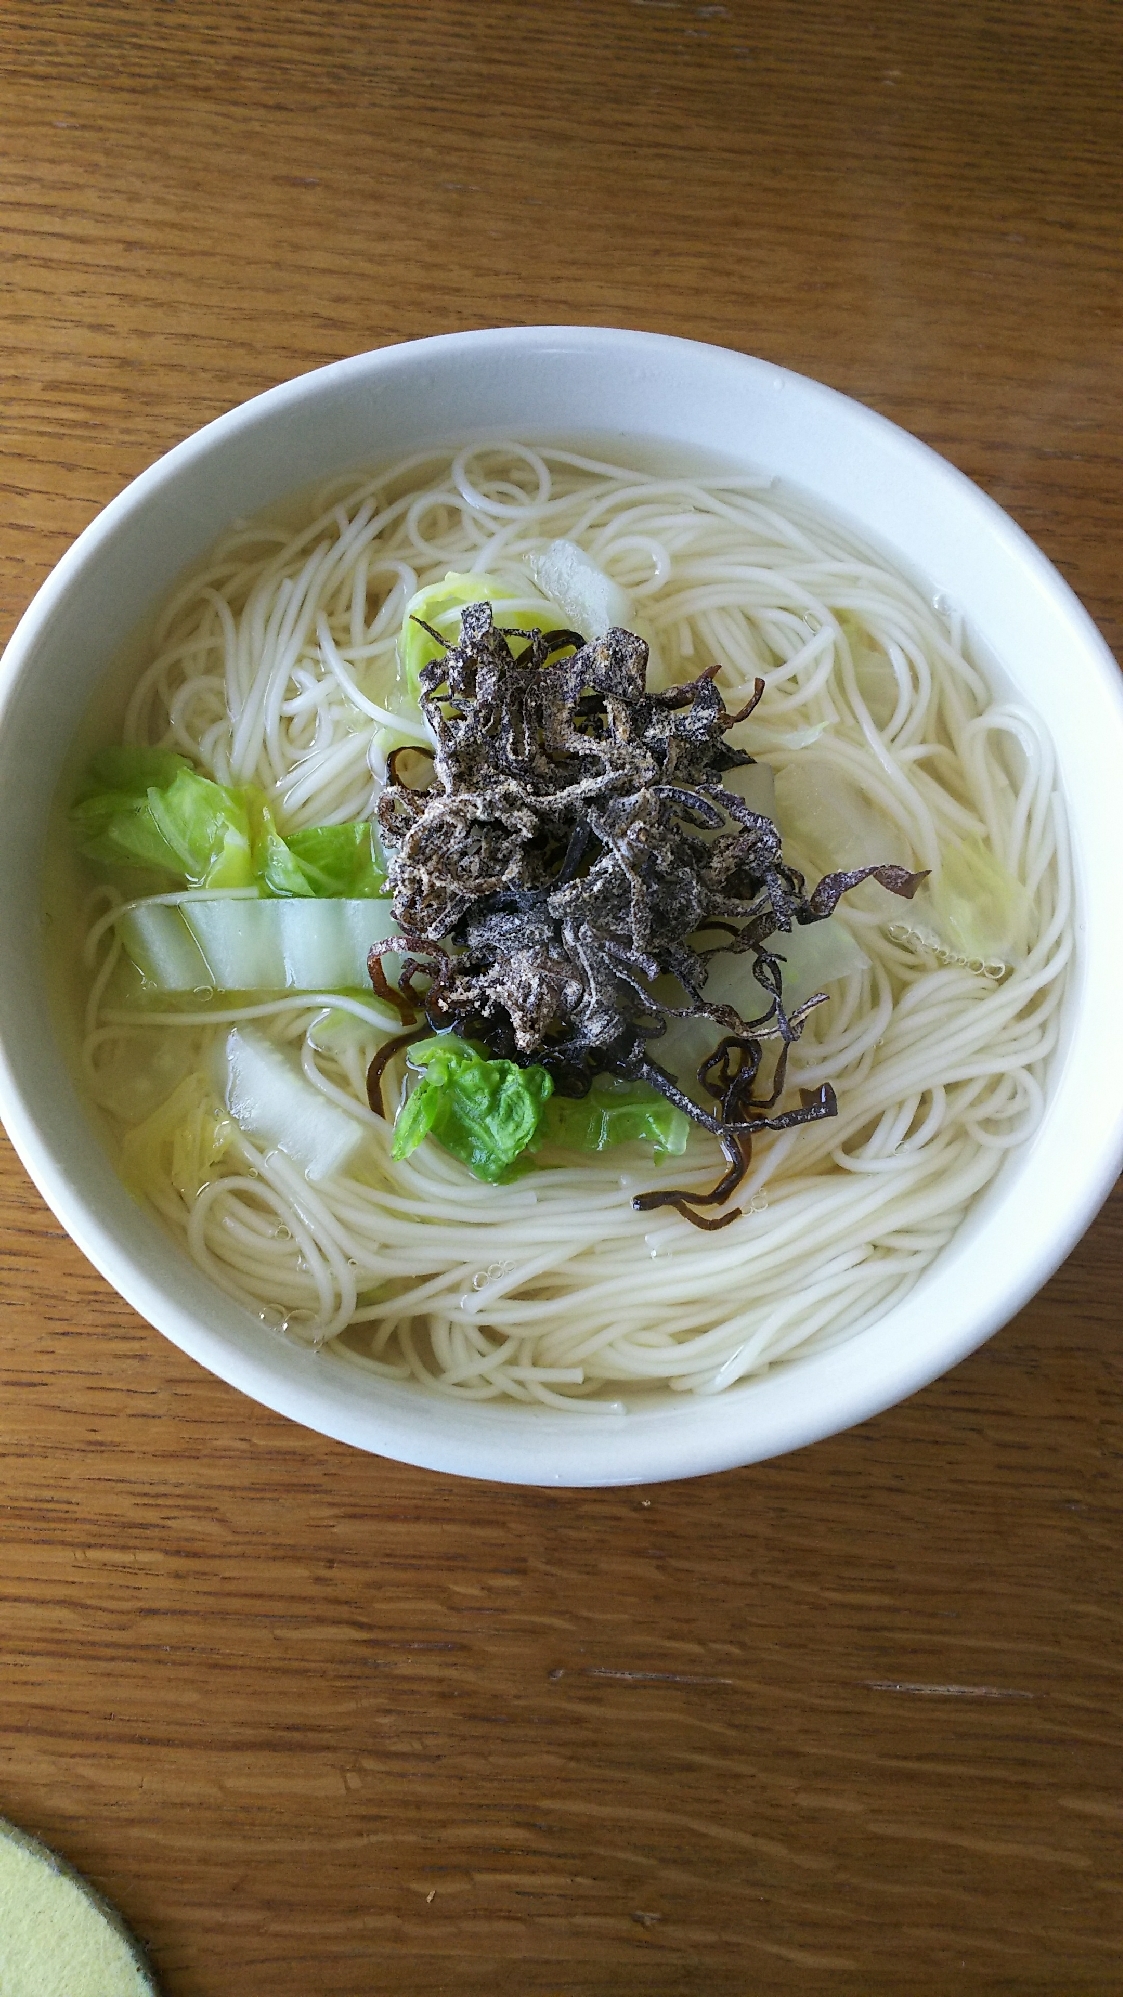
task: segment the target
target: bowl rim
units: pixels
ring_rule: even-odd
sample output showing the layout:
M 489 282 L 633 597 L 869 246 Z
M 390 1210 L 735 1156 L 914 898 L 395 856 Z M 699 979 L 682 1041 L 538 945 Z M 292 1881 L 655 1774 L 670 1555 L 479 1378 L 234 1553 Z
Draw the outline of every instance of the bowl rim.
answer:
M 709 1440 L 681 1422 L 681 1404 L 618 1419 L 486 1406 L 484 1424 L 451 1423 L 446 1403 L 411 1389 L 409 1403 L 324 1393 L 324 1373 L 293 1362 L 293 1348 L 256 1354 L 232 1348 L 228 1333 L 201 1319 L 177 1265 L 162 1281 L 154 1272 L 158 1260 L 122 1245 L 119 1211 L 108 1225 L 39 1124 L 32 1087 L 12 1059 L 6 1019 L 0 1014 L 0 1115 L 28 1173 L 83 1252 L 136 1309 L 183 1350 L 256 1400 L 328 1436 L 417 1465 L 500 1481 L 579 1485 L 659 1481 L 729 1468 L 798 1447 L 864 1420 L 929 1383 L 986 1340 L 1040 1288 L 1083 1234 L 1123 1167 L 1123 1068 L 1117 1059 L 1108 1096 L 1089 1120 L 1079 1171 L 1053 1224 L 1026 1246 L 1020 1266 L 943 1340 L 881 1353 L 874 1371 L 856 1362 L 866 1333 L 727 1394 Z M 827 385 L 743 353 L 671 336 L 612 328 L 530 326 L 487 328 L 398 343 L 334 362 L 282 382 L 213 419 L 162 455 L 101 510 L 61 557 L 18 622 L 0 661 L 0 740 L 45 628 L 118 528 L 217 449 L 317 397 L 330 396 L 348 384 L 474 354 L 604 355 L 658 369 L 672 363 L 726 369 L 764 395 L 789 390 L 811 407 L 843 414 L 912 474 L 919 470 L 958 500 L 1052 600 L 1099 674 L 1099 693 L 1123 744 L 1123 686 L 1114 660 L 1081 603 L 1042 552 L 989 496 L 930 447 L 891 421 Z M 542 1460 L 543 1436 L 573 1438 L 578 1424 L 587 1438 L 612 1436 L 597 1470 L 573 1450 L 561 1470 Z M 776 1390 L 777 1382 L 798 1374 L 809 1390 L 802 1402 Z M 745 1410 L 743 1435 L 723 1414 L 735 1406 Z M 941 1268 L 956 1249 L 957 1236 L 936 1260 Z M 507 1415 L 514 1413 L 525 1439 L 517 1437 Z

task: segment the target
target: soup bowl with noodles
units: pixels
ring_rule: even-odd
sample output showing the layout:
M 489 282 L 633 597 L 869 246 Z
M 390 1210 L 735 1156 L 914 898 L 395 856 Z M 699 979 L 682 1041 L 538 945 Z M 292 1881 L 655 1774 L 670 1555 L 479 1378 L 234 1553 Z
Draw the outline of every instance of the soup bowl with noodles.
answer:
M 1115 664 L 1066 584 L 998 507 L 915 439 L 825 387 L 743 356 L 654 335 L 536 327 L 448 336 L 360 356 L 283 385 L 214 422 L 149 469 L 93 522 L 46 582 L 7 647 L 0 684 L 0 798 L 6 950 L 0 968 L 0 1112 L 26 1168 L 83 1251 L 153 1326 L 241 1391 L 326 1434 L 418 1465 L 499 1480 L 575 1484 L 651 1481 L 738 1465 L 816 1440 L 906 1396 L 988 1338 L 1059 1265 L 1111 1187 L 1123 1148 L 1123 1059 L 1114 1030 L 1123 954 L 1109 909 L 1122 833 L 1123 700 Z

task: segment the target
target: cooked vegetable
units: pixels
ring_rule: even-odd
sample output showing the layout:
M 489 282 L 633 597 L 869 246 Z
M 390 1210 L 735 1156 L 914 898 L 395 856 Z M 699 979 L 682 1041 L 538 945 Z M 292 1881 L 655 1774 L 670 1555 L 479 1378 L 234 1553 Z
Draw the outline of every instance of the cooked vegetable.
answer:
M 781 964 L 785 1003 L 795 1010 L 831 984 L 869 967 L 869 959 L 841 920 L 796 928 L 787 933 L 774 933 L 766 945 Z
M 509 587 L 486 575 L 459 574 L 450 570 L 441 583 L 431 584 L 417 591 L 407 605 L 398 644 L 399 665 L 411 693 L 416 696 L 423 667 L 431 660 L 442 656 L 442 641 L 445 631 L 454 636 L 463 606 L 484 596 L 494 603 L 514 599 Z
M 690 1127 L 685 1114 L 644 1083 L 626 1083 L 605 1075 L 594 1079 L 588 1095 L 580 1101 L 553 1095 L 546 1106 L 539 1132 L 541 1140 L 574 1150 L 600 1152 L 624 1142 L 652 1143 L 656 1163 L 670 1156 L 680 1156 L 685 1151 Z
M 395 1160 L 405 1159 L 430 1133 L 481 1180 L 496 1182 L 504 1178 L 535 1136 L 554 1082 L 540 1066 L 519 1067 L 511 1061 L 487 1059 L 452 1035 L 420 1041 L 409 1050 L 409 1065 L 422 1075 L 396 1119 L 392 1150 Z
M 214 974 L 203 954 L 193 931 L 180 908 L 156 901 L 143 902 L 126 910 L 119 920 L 119 935 L 126 953 L 140 972 L 146 986 L 157 991 L 201 991 L 215 986 Z
M 169 1179 L 183 1198 L 192 1202 L 226 1152 L 236 1128 L 206 1077 L 195 1071 L 188 1075 L 170 1095 L 145 1121 L 127 1132 L 122 1144 L 122 1175 L 127 1185 L 141 1198 L 161 1179 Z
M 368 986 L 368 958 L 371 947 L 396 933 L 392 905 L 387 898 L 334 899 L 199 898 L 172 905 L 156 901 L 140 902 L 121 917 L 119 928 L 126 951 L 150 988 L 171 992 L 212 990 L 247 992 L 360 990 Z
M 520 1154 L 545 1142 L 573 1150 L 596 1152 L 629 1141 L 651 1142 L 657 1160 L 684 1152 L 690 1124 L 680 1111 L 645 1085 L 624 1083 L 609 1077 L 598 1078 L 584 1101 L 567 1100 L 552 1094 L 552 1081 L 543 1068 L 487 1059 L 454 1035 L 415 1042 L 408 1056 L 410 1066 L 424 1074 L 397 1114 L 392 1155 L 404 1159 L 430 1133 L 483 1180 L 495 1181 L 506 1176 Z
M 527 564 L 541 591 L 513 589 L 494 575 L 459 575 L 452 568 L 442 583 L 430 583 L 409 599 L 398 645 L 398 663 L 414 698 L 418 700 L 424 667 L 441 658 L 460 631 L 460 616 L 469 604 L 488 601 L 533 631 L 547 631 L 569 614 L 561 598 L 542 583 L 534 560 Z M 582 609 L 609 601 L 605 591 L 615 591 L 612 601 L 618 608 L 632 601 L 570 541 L 556 541 L 556 547 L 573 550 L 588 567 L 585 597 L 576 596 Z M 580 643 L 575 630 L 564 633 L 573 650 Z
M 240 887 L 254 882 L 256 870 L 251 829 L 251 806 L 247 794 L 218 784 L 190 770 L 179 772 L 168 789 L 149 788 L 148 809 L 157 830 L 178 863 L 178 875 L 191 886 Z M 273 822 L 263 810 L 269 832 Z
M 247 795 L 200 777 L 184 759 L 159 751 L 129 749 L 105 752 L 93 762 L 87 781 L 70 815 L 82 851 L 94 860 L 162 872 L 188 884 L 227 887 L 251 885 L 255 876 Z
M 297 1064 L 261 1034 L 247 1028 L 232 1028 L 216 1054 L 215 1083 L 232 1117 L 245 1133 L 269 1148 L 281 1150 L 315 1182 L 342 1168 L 363 1142 L 363 1125 L 329 1100 L 307 1080 Z
M 285 842 L 306 883 L 305 892 L 318 898 L 369 899 L 383 897 L 386 893 L 385 872 L 372 824 L 364 821 L 297 829 L 288 833 Z
M 576 543 L 565 539 L 551 541 L 539 554 L 527 558 L 527 566 L 538 587 L 551 602 L 559 607 L 566 622 L 593 638 L 603 637 L 614 627 L 630 628 L 635 612 L 631 596 L 599 567 Z
M 198 774 L 184 758 L 159 750 L 128 748 L 104 751 L 95 758 L 70 816 L 82 852 L 95 861 L 168 874 L 179 884 L 217 888 L 256 887 L 275 897 L 364 897 L 382 895 L 386 886 L 372 826 L 366 822 L 307 828 L 282 837 L 263 794 L 253 786 L 228 788 Z
M 930 915 L 944 947 L 973 963 L 1002 964 L 1023 946 L 1030 906 L 1027 891 L 982 840 L 975 836 L 943 850 L 939 872 L 927 886 L 923 913 Z
M 859 784 L 812 744 L 802 749 L 776 774 L 774 819 L 783 830 L 784 843 L 798 858 L 800 865 L 816 869 L 829 867 L 841 852 L 861 867 L 882 853 L 895 834 L 892 824 Z
M 185 758 L 169 752 L 139 748 L 107 748 L 94 757 L 69 817 L 81 851 L 94 860 L 116 866 L 124 865 L 180 874 L 179 857 L 158 829 L 150 810 L 149 790 L 169 788 L 180 774 L 190 772 L 191 766 Z

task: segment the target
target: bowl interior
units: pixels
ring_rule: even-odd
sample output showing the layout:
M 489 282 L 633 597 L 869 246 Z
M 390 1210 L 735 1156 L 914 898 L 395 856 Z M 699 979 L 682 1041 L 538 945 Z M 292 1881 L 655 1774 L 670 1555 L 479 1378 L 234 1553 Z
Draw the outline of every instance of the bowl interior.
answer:
M 99 516 L 50 577 L 11 640 L 0 676 L 0 838 L 7 861 L 0 896 L 8 945 L 0 962 L 0 1110 L 24 1163 L 81 1248 L 133 1305 L 185 1350 L 248 1394 L 325 1433 L 407 1461 L 467 1474 L 532 1483 L 614 1483 L 682 1476 L 754 1460 L 823 1436 L 901 1398 L 970 1351 L 1020 1306 L 1068 1252 L 1112 1184 L 1123 1147 L 1123 1056 L 1114 1027 L 1123 945 L 1082 913 L 1113 903 L 1112 856 L 1123 842 L 1123 702 L 1115 663 L 1067 586 L 1016 526 L 976 488 L 913 438 L 825 387 L 742 356 L 656 336 L 583 330 L 521 329 L 444 337 L 355 358 L 284 385 L 218 420 L 157 463 Z M 121 1187 L 76 1092 L 52 1022 L 43 921 L 43 865 L 51 803 L 74 728 L 115 656 L 172 583 L 228 525 L 326 474 L 474 434 L 597 436 L 602 451 L 645 449 L 656 440 L 774 472 L 847 520 L 962 609 L 971 636 L 1048 724 L 1072 834 L 1080 914 L 1065 1039 L 1051 1066 L 1046 1117 L 1032 1141 L 1012 1157 L 908 1299 L 845 1344 L 703 1402 L 669 1394 L 624 1416 L 455 1403 L 391 1384 L 374 1388 L 336 1360 L 285 1343 L 216 1290 Z

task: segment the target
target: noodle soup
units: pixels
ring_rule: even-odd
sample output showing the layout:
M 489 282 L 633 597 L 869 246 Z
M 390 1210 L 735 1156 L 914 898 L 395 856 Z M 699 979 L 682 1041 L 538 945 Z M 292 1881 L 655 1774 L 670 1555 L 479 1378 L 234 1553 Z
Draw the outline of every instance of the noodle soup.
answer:
M 741 791 L 780 831 L 785 859 L 812 883 L 839 869 L 904 868 L 928 877 L 907 903 L 866 879 L 817 927 L 795 928 L 779 947 L 789 1011 L 814 1000 L 787 1049 L 783 1101 L 833 1089 L 838 1114 L 756 1137 L 729 1226 L 701 1233 L 689 1218 L 722 1164 L 712 1134 L 685 1126 L 678 1155 L 656 1156 L 671 1126 L 587 1156 L 547 1139 L 491 1184 L 431 1136 L 396 1159 L 393 1117 L 379 1114 L 367 1082 L 403 1020 L 360 976 L 368 930 L 347 945 L 336 914 L 309 958 L 290 907 L 317 899 L 291 884 L 273 899 L 246 885 L 167 887 L 105 867 L 84 902 L 83 1071 L 128 1177 L 220 1287 L 284 1335 L 315 1345 L 367 1378 L 415 1381 L 440 1394 L 610 1411 L 647 1388 L 704 1396 L 853 1335 L 906 1295 L 1040 1112 L 1071 948 L 1071 883 L 1048 739 L 1032 713 L 1002 697 L 966 650 L 957 617 L 795 494 L 742 471 L 637 470 L 560 448 L 502 443 L 422 456 L 311 494 L 302 517 L 239 524 L 167 602 L 124 713 L 123 747 L 164 752 L 226 791 L 265 800 L 248 836 L 309 867 L 393 868 L 393 855 L 371 831 L 390 780 L 421 781 L 431 740 L 409 673 L 410 615 L 429 610 L 446 645 L 477 588 L 503 626 L 583 625 L 558 602 L 574 590 L 648 645 L 648 686 L 660 693 L 712 671 L 730 713 L 761 699 L 728 736 L 754 759 Z M 695 1016 L 672 1023 L 658 1054 L 689 1090 L 721 1028 Z M 745 957 L 713 958 L 705 997 L 746 1016 L 762 1009 Z M 390 898 L 368 893 L 370 943 L 395 941 Z M 407 1048 L 386 1064 L 380 1086 L 391 1111 L 406 1089 Z M 689 1205 L 636 1211 L 636 1197 L 679 1188 Z M 198 946 L 198 969 L 170 969 L 169 953 Z M 323 907 L 360 905 L 334 881 Z M 230 934 L 234 969 L 214 975 Z

